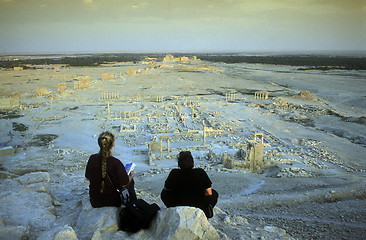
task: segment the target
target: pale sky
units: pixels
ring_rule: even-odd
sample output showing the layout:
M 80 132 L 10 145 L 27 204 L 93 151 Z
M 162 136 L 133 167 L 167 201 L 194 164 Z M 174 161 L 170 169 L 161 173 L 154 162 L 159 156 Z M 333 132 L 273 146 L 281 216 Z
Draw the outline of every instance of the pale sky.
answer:
M 79 52 L 147 52 L 250 51 L 366 51 L 366 0 L 0 0 L 0 53 L 18 53 L 30 52 L 34 53 Z

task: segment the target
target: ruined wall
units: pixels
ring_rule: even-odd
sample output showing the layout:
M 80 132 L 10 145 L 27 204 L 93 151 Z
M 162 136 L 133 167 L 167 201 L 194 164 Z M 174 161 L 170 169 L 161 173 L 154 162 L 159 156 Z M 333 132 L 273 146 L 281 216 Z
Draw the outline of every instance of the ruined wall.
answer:
M 56 85 L 58 88 L 58 92 L 62 92 L 66 90 L 67 88 L 67 87 L 66 83 L 61 83 Z
M 50 90 L 49 92 L 46 88 L 40 87 L 42 88 L 37 88 L 37 92 L 36 95 L 39 96 L 43 96 L 48 94 L 52 92 Z
M 89 80 L 88 79 L 84 79 L 79 81 L 74 82 L 74 89 L 82 89 L 86 88 L 90 86 Z
M 184 56 L 179 58 L 178 57 L 179 61 L 187 61 L 190 59 L 188 57 Z
M 180 69 L 182 70 L 191 71 L 208 71 L 217 72 L 219 69 L 215 67 L 211 66 L 197 65 L 199 66 L 184 66 Z
M 137 70 L 133 68 L 129 68 L 128 70 L 127 68 L 127 73 L 130 74 L 136 74 L 137 72 Z
M 115 74 L 113 73 L 104 73 L 106 74 L 102 74 L 102 80 L 106 80 L 111 79 L 115 77 Z

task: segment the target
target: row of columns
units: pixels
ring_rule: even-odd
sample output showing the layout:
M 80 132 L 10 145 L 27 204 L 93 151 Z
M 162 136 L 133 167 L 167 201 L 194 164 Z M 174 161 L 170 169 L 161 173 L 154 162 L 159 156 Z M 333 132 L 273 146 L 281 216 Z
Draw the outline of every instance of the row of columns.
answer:
M 259 92 L 255 92 L 254 97 L 256 99 L 268 99 L 268 93 L 267 91 L 265 92 L 261 91 Z

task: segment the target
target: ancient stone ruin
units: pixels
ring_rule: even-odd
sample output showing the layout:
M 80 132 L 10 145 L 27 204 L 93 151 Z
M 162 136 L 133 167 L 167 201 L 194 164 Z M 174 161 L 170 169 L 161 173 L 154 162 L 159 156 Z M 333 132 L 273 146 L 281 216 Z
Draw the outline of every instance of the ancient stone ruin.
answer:
M 49 91 L 45 88 L 41 87 L 36 89 L 38 90 L 37 91 L 36 95 L 39 96 L 43 96 L 47 95 L 51 93 L 51 91 Z
M 228 153 L 225 153 L 221 156 L 224 167 L 231 169 L 248 169 L 253 172 L 259 172 L 263 169 L 264 165 L 264 133 L 254 133 L 254 140 L 250 140 L 245 144 L 240 144 L 241 148 L 238 150 L 237 155 L 242 159 L 235 160 L 233 155 L 229 155 Z
M 257 99 L 268 99 L 268 93 L 267 91 L 263 92 L 265 91 L 258 91 L 254 93 L 254 98 Z
M 59 93 L 65 91 L 67 88 L 66 83 L 62 83 L 55 85 L 58 87 L 58 91 Z
M 106 80 L 110 79 L 115 78 L 115 74 L 113 73 L 104 73 L 106 74 L 102 74 L 102 78 L 100 79 L 105 80 Z
M 119 99 L 119 97 L 120 97 L 118 92 L 114 91 L 102 91 L 102 99 Z
M 231 101 L 235 101 L 236 99 L 236 92 L 226 92 L 226 100 L 227 102 Z
M 170 54 L 168 54 L 164 57 L 163 62 L 170 62 L 174 61 L 174 56 Z
M 88 79 L 82 79 L 82 80 L 74 82 L 74 89 L 84 89 L 89 87 L 90 85 L 90 83 Z
M 133 68 L 129 68 L 128 70 L 127 68 L 127 74 L 129 74 L 133 75 L 137 73 L 137 70 Z
M 247 153 L 248 151 L 247 157 L 248 162 L 249 160 L 250 166 L 250 170 L 253 171 L 257 171 L 264 167 L 264 162 L 264 134 L 262 133 L 255 133 L 254 136 L 254 140 L 249 140 L 248 142 Z

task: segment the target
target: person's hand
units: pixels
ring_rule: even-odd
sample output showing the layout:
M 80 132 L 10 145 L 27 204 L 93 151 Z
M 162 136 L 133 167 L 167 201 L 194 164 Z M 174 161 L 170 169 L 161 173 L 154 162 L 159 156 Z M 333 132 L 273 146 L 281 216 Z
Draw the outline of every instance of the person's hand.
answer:
M 133 178 L 135 173 L 133 172 L 135 171 L 131 171 L 129 175 L 130 178 Z

